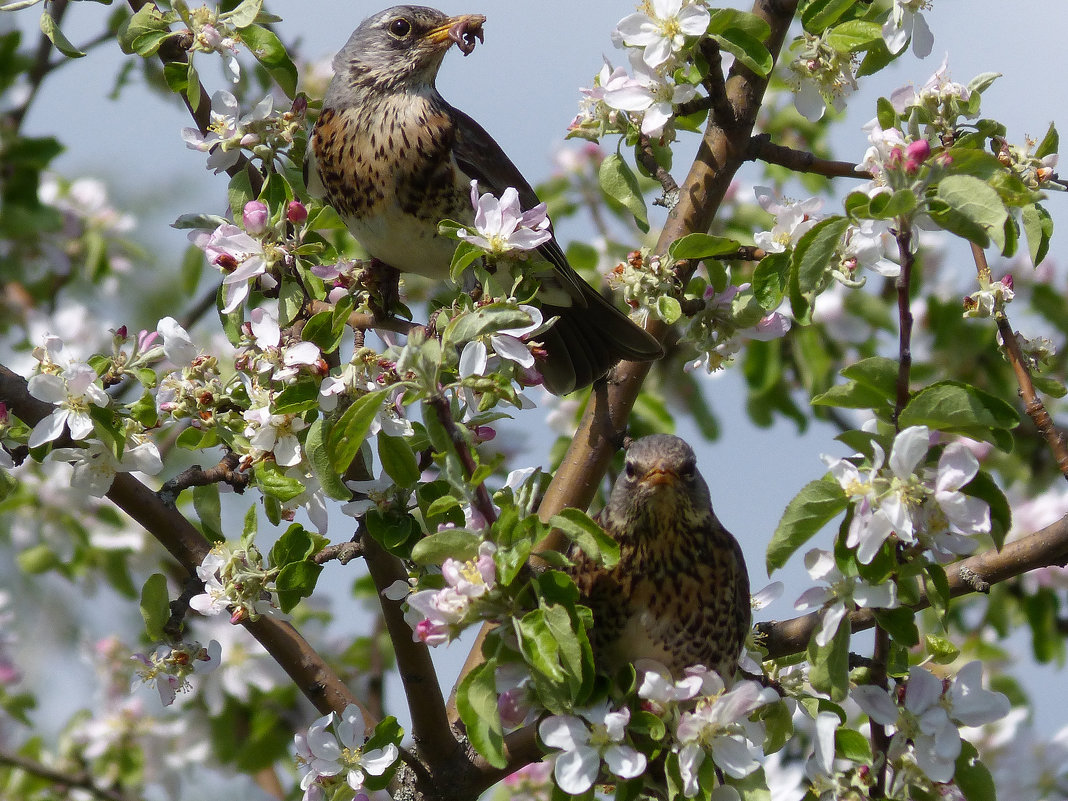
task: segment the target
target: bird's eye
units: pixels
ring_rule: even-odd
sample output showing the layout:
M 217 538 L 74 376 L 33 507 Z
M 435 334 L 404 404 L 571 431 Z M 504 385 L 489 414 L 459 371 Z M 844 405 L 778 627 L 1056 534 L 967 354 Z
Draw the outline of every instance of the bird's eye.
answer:
M 636 476 L 637 472 L 635 465 L 631 462 L 625 462 L 625 473 L 628 478 L 633 478 Z
M 412 29 L 411 23 L 406 18 L 396 18 L 389 23 L 388 30 L 390 34 L 399 39 L 408 36 Z
M 679 472 L 680 477 L 689 480 L 694 477 L 696 471 L 695 464 L 686 461 L 682 466 Z

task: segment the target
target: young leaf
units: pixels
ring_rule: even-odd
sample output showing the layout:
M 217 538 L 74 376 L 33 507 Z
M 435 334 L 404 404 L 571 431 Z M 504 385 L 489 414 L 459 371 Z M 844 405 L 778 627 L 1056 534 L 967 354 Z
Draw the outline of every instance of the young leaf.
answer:
M 649 230 L 648 213 L 636 176 L 624 159 L 619 154 L 613 153 L 604 158 L 598 170 L 598 177 L 601 188 L 610 197 L 625 207 L 632 213 L 639 228 L 644 232 Z
M 829 521 L 846 508 L 847 498 L 839 485 L 830 477 L 810 481 L 789 503 L 768 546 L 766 561 L 768 573 L 783 566 L 790 556 Z
M 500 719 L 495 681 L 496 659 L 491 659 L 470 672 L 461 683 L 457 692 L 457 707 L 472 746 L 494 767 L 502 769 L 507 765 L 504 752 L 503 727 Z
M 574 508 L 566 508 L 549 520 L 550 525 L 560 530 L 581 548 L 584 554 L 591 559 L 610 567 L 616 564 L 619 558 L 619 547 L 617 542 L 605 532 L 603 528 L 582 511 Z
M 327 446 L 332 469 L 339 474 L 343 474 L 348 468 L 367 436 L 375 417 L 380 411 L 388 389 L 383 389 L 370 392 L 354 401 L 334 424 L 328 435 Z
M 290 99 L 295 95 L 297 83 L 297 71 L 284 46 L 276 34 L 264 27 L 257 25 L 251 25 L 242 29 L 241 37 L 254 56 L 267 70 Z
M 411 559 L 418 564 L 441 564 L 448 558 L 464 561 L 476 556 L 481 539 L 477 534 L 463 529 L 446 529 L 421 539 L 412 549 Z
M 170 617 L 170 611 L 166 577 L 160 573 L 155 573 L 148 578 L 142 588 L 140 603 L 140 611 L 145 624 L 145 630 L 150 641 L 159 642 L 165 640 L 164 627 Z
M 833 255 L 843 235 L 850 223 L 846 217 L 833 216 L 818 223 L 801 237 L 794 251 L 792 262 L 793 270 L 796 274 L 799 288 L 803 294 L 813 293 L 822 285 Z
M 722 256 L 737 251 L 740 245 L 736 240 L 702 233 L 692 233 L 675 240 L 669 247 L 669 253 L 675 260 L 697 260 Z

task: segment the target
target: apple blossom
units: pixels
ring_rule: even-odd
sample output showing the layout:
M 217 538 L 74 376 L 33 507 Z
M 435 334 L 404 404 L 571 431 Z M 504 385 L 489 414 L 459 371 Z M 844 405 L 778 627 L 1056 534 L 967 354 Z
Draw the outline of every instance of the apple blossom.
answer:
M 630 720 L 630 710 L 626 707 L 613 711 L 606 701 L 596 707 L 579 710 L 577 715 L 556 715 L 545 718 L 538 726 L 538 732 L 546 747 L 556 750 L 554 765 L 554 776 L 559 787 L 566 792 L 575 795 L 586 792 L 596 782 L 603 759 L 610 773 L 623 779 L 633 778 L 644 773 L 647 761 L 645 755 L 625 743 L 626 728 Z
M 471 202 L 475 210 L 474 233 L 464 230 L 458 231 L 458 236 L 496 256 L 515 250 L 525 251 L 532 250 L 549 241 L 552 237 L 545 204 L 541 203 L 526 212 L 522 211 L 518 191 L 513 187 L 506 188 L 499 199 L 489 192 L 479 195 L 477 180 L 471 180 Z
M 650 13 L 636 12 L 617 22 L 616 33 L 624 45 L 643 48 L 643 59 L 648 66 L 654 68 L 660 67 L 684 48 L 687 37 L 698 37 L 704 34 L 710 21 L 710 13 L 702 3 L 679 0 L 652 0 L 643 7 Z
M 331 794 L 344 783 L 354 793 L 362 793 L 367 775 L 381 776 L 398 760 L 399 748 L 392 742 L 380 748 L 364 750 L 366 728 L 362 713 L 355 704 L 349 704 L 340 714 L 333 712 L 316 720 L 309 728 L 306 734 L 295 735 L 297 767 L 301 773 L 300 785 L 305 801 Z

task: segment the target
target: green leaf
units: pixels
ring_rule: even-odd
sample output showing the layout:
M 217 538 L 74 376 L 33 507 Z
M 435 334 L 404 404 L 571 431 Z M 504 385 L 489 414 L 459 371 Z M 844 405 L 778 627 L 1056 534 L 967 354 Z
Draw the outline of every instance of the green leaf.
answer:
M 854 5 L 855 0 L 814 0 L 805 7 L 801 15 L 801 20 L 805 30 L 815 34 L 822 33 L 825 28 L 834 23 L 848 10 Z
M 337 420 L 329 432 L 327 440 L 327 449 L 330 456 L 331 469 L 338 474 L 344 474 L 355 457 L 367 436 L 375 417 L 380 412 L 389 388 L 370 392 L 354 401 Z
M 1040 159 L 1059 152 L 1059 135 L 1055 127 L 1055 124 L 1051 122 L 1049 128 L 1041 141 L 1037 144 L 1033 156 Z
M 892 104 L 887 98 L 880 97 L 877 102 L 877 117 L 880 127 L 886 130 L 896 127 L 897 119 L 897 113 Z
M 919 643 L 919 633 L 914 618 L 915 614 L 913 610 L 905 607 L 900 607 L 892 609 L 872 609 L 878 624 L 888 632 L 899 644 L 910 647 Z
M 932 198 L 930 209 L 932 219 L 946 230 L 982 247 L 987 247 L 992 237 L 1001 249 L 1004 243 L 1004 226 L 1008 213 L 998 193 L 985 181 L 970 175 L 951 175 L 943 179 L 936 188 L 934 198 L 943 202 L 945 206 L 937 205 Z
M 940 636 L 932 634 L 925 634 L 924 639 L 925 650 L 935 663 L 940 664 L 950 664 L 958 658 L 961 652 L 959 648 L 949 640 Z
M 856 19 L 847 21 L 831 29 L 827 36 L 827 43 L 838 52 L 843 54 L 860 52 L 868 50 L 882 42 L 881 31 L 881 26 L 873 21 Z
M 862 764 L 871 764 L 872 754 L 870 742 L 867 737 L 855 730 L 844 728 L 838 728 L 835 733 L 835 746 L 836 754 L 842 758 Z
M 1012 405 L 982 390 L 958 381 L 947 380 L 930 385 L 916 393 L 902 411 L 899 421 L 901 428 L 917 425 L 925 425 L 933 429 L 952 432 L 978 428 L 1003 429 L 1012 429 L 1020 424 L 1019 414 Z
M 821 479 L 810 481 L 788 504 L 768 546 L 766 561 L 768 574 L 783 566 L 792 554 L 834 517 L 847 507 L 847 499 L 840 486 L 832 478 L 826 477 Z
M 850 223 L 846 217 L 832 216 L 818 223 L 800 238 L 792 256 L 792 267 L 796 275 L 800 291 L 806 295 L 811 295 L 823 286 L 832 259 L 842 237 Z
M 617 152 L 603 158 L 598 171 L 599 184 L 606 195 L 621 204 L 631 212 L 639 228 L 644 232 L 649 231 L 648 213 L 636 175 L 623 158 Z
M 472 746 L 494 767 L 502 769 L 507 765 L 504 751 L 503 728 L 500 719 L 495 681 L 496 659 L 490 659 L 470 672 L 462 681 L 457 691 L 457 707 Z
M 332 499 L 346 501 L 351 499 L 352 493 L 345 485 L 338 472 L 334 470 L 330 462 L 329 453 L 326 442 L 328 428 L 323 418 L 319 417 L 313 422 L 309 428 L 304 447 L 311 469 L 312 474 L 319 482 L 326 495 Z
M 242 2 L 230 12 L 225 15 L 225 20 L 235 28 L 242 29 L 252 24 L 262 10 L 263 0 L 242 0 Z
M 549 525 L 558 529 L 579 546 L 586 556 L 608 567 L 614 566 L 619 561 L 619 545 L 601 526 L 580 509 L 566 508 L 549 520 Z
M 884 357 L 870 357 L 859 361 L 847 366 L 840 371 L 842 376 L 850 379 L 876 390 L 887 400 L 893 400 L 896 396 L 899 367 L 897 360 Z
M 711 10 L 710 21 L 707 31 L 708 34 L 722 33 L 728 29 L 735 28 L 745 31 L 758 40 L 765 40 L 770 34 L 770 27 L 765 20 L 749 12 L 745 12 L 735 9 L 726 8 Z
M 967 801 L 996 801 L 997 797 L 995 784 L 990 772 L 980 759 L 977 750 L 971 743 L 962 740 L 961 752 L 956 761 L 954 779 L 956 785 Z
M 251 25 L 242 29 L 241 38 L 255 57 L 265 68 L 290 99 L 295 96 L 297 84 L 297 70 L 277 35 L 268 29 L 258 25 Z
M 288 563 L 280 570 L 275 580 L 276 593 L 280 609 L 284 613 L 290 612 L 299 602 L 301 598 L 310 597 L 314 590 L 323 566 L 310 561 Z
M 140 602 L 140 611 L 145 624 L 145 630 L 150 642 L 160 642 L 165 640 L 164 628 L 170 617 L 169 601 L 166 577 L 160 573 L 155 573 L 148 578 L 142 588 Z
M 117 37 L 121 50 L 128 55 L 137 54 L 146 57 L 154 54 L 165 39 L 172 34 L 167 19 L 154 4 L 149 3 L 143 6 L 123 22 L 119 29 Z
M 75 47 L 66 37 L 62 32 L 54 19 L 47 9 L 42 14 L 40 20 L 40 28 L 42 32 L 62 54 L 72 58 L 80 58 L 87 54 Z
M 513 304 L 496 302 L 456 316 L 446 325 L 442 340 L 446 345 L 459 345 L 496 331 L 529 326 L 532 321 L 530 315 Z
M 734 55 L 737 60 L 755 74 L 762 77 L 767 76 L 770 72 L 774 64 L 774 60 L 769 51 L 762 41 L 743 29 L 732 27 L 719 34 L 711 34 L 712 38 L 719 44 L 722 49 Z
M 387 475 L 400 487 L 410 487 L 417 483 L 420 476 L 416 456 L 411 446 L 404 437 L 391 436 L 381 433 L 377 436 L 378 453 L 382 466 Z
M 276 499 L 281 503 L 285 503 L 302 494 L 305 489 L 304 484 L 297 478 L 286 476 L 275 463 L 261 462 L 255 465 L 254 476 L 256 484 L 262 491 L 266 495 Z
M 834 637 L 826 646 L 818 646 L 814 640 L 818 629 L 814 633 L 806 651 L 810 667 L 809 677 L 812 687 L 819 692 L 829 695 L 831 699 L 837 702 L 843 701 L 848 696 L 849 680 L 849 645 L 851 633 L 851 626 L 848 616 L 842 620 Z
M 944 569 L 936 563 L 928 563 L 924 569 L 924 588 L 932 607 L 943 619 L 947 613 L 951 596 L 947 577 Z
M 477 554 L 481 539 L 479 535 L 463 528 L 446 529 L 428 536 L 416 543 L 412 550 L 411 559 L 418 564 L 441 564 L 448 558 L 464 561 L 474 558 Z
M 1012 525 L 1012 514 L 1009 502 L 1003 491 L 999 488 L 992 477 L 984 470 L 980 470 L 970 483 L 964 486 L 961 491 L 967 495 L 979 498 L 986 502 L 990 508 L 991 524 L 991 536 L 996 548 L 1000 550 L 1004 544 L 1006 536 Z
M 669 325 L 675 323 L 682 315 L 682 310 L 680 302 L 675 298 L 669 295 L 661 295 L 657 297 L 655 306 L 657 317 Z
M 213 483 L 203 486 L 196 486 L 192 488 L 194 508 L 197 514 L 202 528 L 206 536 L 213 541 L 223 541 L 225 537 L 222 532 L 221 511 L 219 484 Z
M 1032 263 L 1035 267 L 1042 262 L 1048 253 L 1050 240 L 1052 236 L 1054 227 L 1052 218 L 1047 210 L 1038 203 L 1023 206 L 1021 213 L 1021 220 L 1028 245 L 1028 250 Z
M 786 252 L 767 254 L 757 265 L 754 270 L 752 282 L 754 295 L 762 308 L 766 310 L 771 310 L 777 308 L 786 293 L 789 284 L 790 266 L 790 254 Z
M 831 387 L 826 391 L 813 397 L 810 403 L 814 406 L 830 406 L 842 408 L 852 408 L 876 410 L 887 405 L 886 399 L 882 393 L 870 387 L 858 382 L 848 382 L 847 384 L 835 385 Z
M 335 326 L 335 316 L 332 310 L 325 310 L 315 314 L 307 320 L 301 332 L 301 338 L 316 345 L 325 353 L 330 353 L 337 349 L 344 335 L 345 328 L 343 319 L 340 326 Z
M 317 382 L 309 377 L 305 377 L 287 386 L 275 396 L 271 412 L 279 414 L 298 414 L 318 408 L 319 396 L 319 386 Z
M 736 252 L 741 245 L 736 240 L 702 233 L 692 233 L 673 241 L 668 250 L 670 256 L 676 260 L 699 260 L 707 258 L 714 258 Z

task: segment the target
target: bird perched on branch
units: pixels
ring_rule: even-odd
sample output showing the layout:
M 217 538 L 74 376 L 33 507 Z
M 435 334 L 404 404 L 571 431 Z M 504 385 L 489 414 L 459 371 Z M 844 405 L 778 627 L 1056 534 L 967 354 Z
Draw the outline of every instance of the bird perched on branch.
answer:
M 708 487 L 697 469 L 694 450 L 679 437 L 653 434 L 633 442 L 626 452 L 625 465 L 597 522 L 620 544 L 620 560 L 610 569 L 597 564 L 576 549 L 572 554 L 572 575 L 595 620 L 590 635 L 598 670 L 611 676 L 625 664 L 645 659 L 658 661 L 679 679 L 685 668 L 699 664 L 719 671 L 726 679 L 733 675 L 752 621 L 749 581 L 743 554 L 735 538 L 725 529 L 713 512 Z
M 509 186 L 517 190 L 521 207 L 527 211 L 540 203 L 533 189 L 493 139 L 478 123 L 443 100 L 434 83 L 444 55 L 454 43 L 467 55 L 482 38 L 483 15 L 448 16 L 432 8 L 397 5 L 363 21 L 333 61 L 334 73 L 308 147 L 308 190 L 329 202 L 370 256 L 402 272 L 410 272 L 436 279 L 447 279 L 456 241 L 438 234 L 438 223 L 446 219 L 472 223 L 471 180 L 477 180 L 479 191 L 500 196 Z M 536 255 L 547 264 L 539 295 L 544 317 L 559 316 L 559 320 L 540 337 L 547 356 L 539 367 L 548 388 L 558 395 L 592 383 L 621 359 L 644 361 L 662 356 L 660 344 L 577 275 L 554 237 L 539 247 Z

